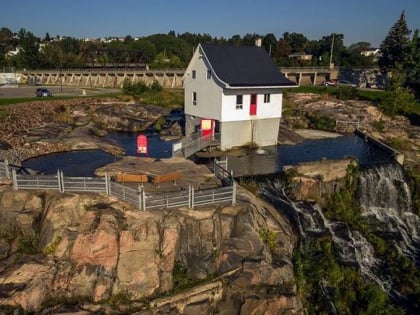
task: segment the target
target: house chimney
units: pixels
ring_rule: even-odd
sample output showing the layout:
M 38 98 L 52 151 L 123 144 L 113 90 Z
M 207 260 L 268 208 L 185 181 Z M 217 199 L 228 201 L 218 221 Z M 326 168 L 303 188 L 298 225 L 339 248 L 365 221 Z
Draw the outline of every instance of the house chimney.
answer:
M 262 43 L 262 39 L 260 38 L 256 38 L 255 41 L 255 46 L 260 47 L 261 47 Z

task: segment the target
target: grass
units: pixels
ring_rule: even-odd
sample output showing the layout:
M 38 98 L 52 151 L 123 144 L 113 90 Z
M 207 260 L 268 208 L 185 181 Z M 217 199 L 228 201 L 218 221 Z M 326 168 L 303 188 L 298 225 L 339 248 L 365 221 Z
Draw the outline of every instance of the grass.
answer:
M 184 103 L 184 94 L 183 90 L 179 89 L 164 89 L 158 92 L 154 91 L 146 91 L 140 95 L 140 103 L 147 104 L 158 105 L 170 108 L 179 108 L 183 107 Z

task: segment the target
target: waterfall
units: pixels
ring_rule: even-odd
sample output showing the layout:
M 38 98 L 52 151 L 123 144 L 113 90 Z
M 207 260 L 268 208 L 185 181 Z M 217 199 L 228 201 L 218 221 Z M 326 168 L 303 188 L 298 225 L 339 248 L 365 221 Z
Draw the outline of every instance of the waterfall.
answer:
M 401 253 L 410 257 L 418 263 L 420 259 L 420 219 L 417 215 L 413 213 L 413 205 L 411 199 L 411 193 L 405 178 L 403 170 L 398 164 L 386 164 L 360 171 L 359 197 L 362 214 L 374 227 L 375 225 L 378 232 L 387 236 Z
M 392 283 L 388 276 L 380 273 L 381 266 L 381 262 L 375 258 L 373 248 L 369 242 L 357 231 L 351 231 L 349 227 L 345 224 L 340 222 L 330 222 L 324 215 L 318 205 L 301 202 L 295 202 L 289 199 L 286 194 L 283 185 L 280 180 L 276 179 L 272 181 L 268 180 L 260 185 L 260 193 L 268 199 L 282 211 L 286 213 L 296 226 L 303 242 L 310 237 L 315 237 L 330 236 L 332 240 L 340 261 L 344 264 L 357 266 L 365 277 L 376 283 L 385 291 L 389 293 L 392 288 Z

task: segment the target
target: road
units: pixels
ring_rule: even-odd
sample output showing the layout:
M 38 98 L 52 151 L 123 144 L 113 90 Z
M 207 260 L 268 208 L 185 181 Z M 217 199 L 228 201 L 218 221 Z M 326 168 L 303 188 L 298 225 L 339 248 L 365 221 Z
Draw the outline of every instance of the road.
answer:
M 89 96 L 112 93 L 118 93 L 122 90 L 118 89 L 101 88 L 89 89 L 76 87 L 62 86 L 64 87 L 56 86 L 46 86 L 52 92 L 53 96 L 80 96 L 84 95 Z M 35 93 L 36 89 L 45 86 L 20 86 L 15 88 L 9 87 L 0 87 L 0 98 L 17 98 L 36 97 Z

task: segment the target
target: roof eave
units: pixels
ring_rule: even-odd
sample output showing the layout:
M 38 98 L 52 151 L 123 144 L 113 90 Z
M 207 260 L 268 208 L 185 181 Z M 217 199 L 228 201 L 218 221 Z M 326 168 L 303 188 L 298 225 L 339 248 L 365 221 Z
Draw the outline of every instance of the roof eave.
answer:
M 299 85 L 234 85 L 234 86 L 227 84 L 225 88 L 236 90 L 237 89 L 264 89 L 283 88 L 290 88 L 299 87 Z

